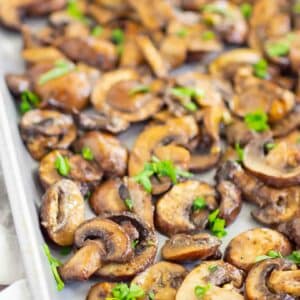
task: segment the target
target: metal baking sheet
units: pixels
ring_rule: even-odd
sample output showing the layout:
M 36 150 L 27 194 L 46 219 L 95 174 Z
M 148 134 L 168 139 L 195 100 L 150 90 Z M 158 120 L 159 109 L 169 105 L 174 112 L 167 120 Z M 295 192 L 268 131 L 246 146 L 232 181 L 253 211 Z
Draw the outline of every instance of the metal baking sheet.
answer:
M 20 55 L 22 45 L 20 35 L 0 29 L 0 148 L 1 160 L 12 211 L 23 258 L 26 273 L 33 299 L 38 300 L 59 300 L 63 299 L 84 300 L 89 288 L 97 279 L 82 283 L 77 283 L 67 284 L 63 291 L 57 293 L 55 283 L 50 270 L 48 262 L 43 252 L 42 247 L 45 241 L 40 229 L 38 213 L 42 191 L 37 180 L 37 163 L 31 158 L 21 140 L 18 129 L 19 114 L 16 105 L 7 88 L 4 79 L 4 74 L 9 72 L 20 73 L 24 70 L 24 65 Z M 228 234 L 223 240 L 223 249 L 231 239 L 239 233 L 251 228 L 259 226 L 250 216 L 250 205 L 244 204 L 243 208 L 236 222 L 228 228 Z M 121 135 L 120 138 L 129 148 L 140 130 L 142 130 L 142 125 L 132 127 L 127 133 Z M 212 183 L 213 171 L 198 177 L 202 180 Z M 59 253 L 52 248 L 52 253 L 60 259 L 65 260 L 66 258 L 60 257 Z M 87 207 L 87 219 L 93 215 Z M 165 238 L 159 234 L 160 246 Z

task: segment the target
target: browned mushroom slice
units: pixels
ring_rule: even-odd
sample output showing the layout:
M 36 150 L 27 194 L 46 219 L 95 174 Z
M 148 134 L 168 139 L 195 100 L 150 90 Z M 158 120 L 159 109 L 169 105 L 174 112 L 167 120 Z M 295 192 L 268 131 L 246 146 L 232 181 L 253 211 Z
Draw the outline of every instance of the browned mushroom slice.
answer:
M 22 118 L 20 124 L 20 129 L 22 138 L 33 158 L 38 160 L 50 151 L 54 149 L 67 149 L 76 137 L 76 128 L 71 117 L 56 111 L 46 110 L 33 110 L 26 113 Z
M 46 229 L 49 236 L 56 244 L 63 246 L 72 245 L 73 243 L 75 230 L 84 220 L 84 200 L 76 184 L 69 180 L 62 179 L 48 189 L 43 197 L 41 209 L 41 224 Z
M 30 80 L 29 79 L 26 75 L 10 74 L 6 74 L 5 77 L 5 81 L 10 92 L 14 95 L 19 95 L 23 92 L 27 90 L 30 90 L 31 86 Z
M 285 222 L 281 224 L 277 227 L 277 230 L 287 236 L 292 242 L 296 244 L 297 248 L 299 248 L 300 246 L 300 217 L 297 216 L 287 222 Z
M 241 288 L 243 284 L 243 275 L 242 271 L 231 265 L 220 260 L 216 261 L 204 262 L 194 269 L 187 275 L 176 294 L 176 300 L 185 299 L 188 294 L 189 300 L 197 300 L 199 299 L 194 292 L 196 287 L 199 286 L 206 287 L 204 286 L 210 285 L 210 287 L 205 294 L 205 299 L 210 300 L 242 300 L 245 298 L 240 294 L 238 293 L 237 289 Z
M 112 296 L 111 293 L 116 284 L 114 283 L 106 282 L 102 282 L 96 284 L 91 287 L 88 293 L 86 300 L 105 300 L 110 296 Z
M 270 280 L 273 272 L 282 271 L 287 271 L 293 269 L 293 264 L 287 260 L 281 259 L 268 259 L 258 263 L 253 266 L 248 275 L 246 279 L 245 292 L 247 299 L 252 300 L 262 299 L 271 300 L 275 300 L 296 299 L 281 291 L 277 293 L 270 285 Z M 290 291 L 292 287 L 290 284 Z M 287 279 L 289 277 L 284 277 Z M 279 286 L 276 287 L 279 288 Z
M 169 236 L 178 233 L 188 233 L 196 230 L 205 228 L 209 212 L 209 211 L 217 208 L 216 194 L 215 190 L 208 184 L 202 182 L 190 180 L 183 182 L 176 185 L 166 194 L 158 200 L 156 208 L 156 224 L 160 231 Z M 192 211 L 193 203 L 197 197 L 203 197 L 206 203 L 206 208 Z
M 227 226 L 233 223 L 238 216 L 241 210 L 242 206 L 241 192 L 240 191 L 233 183 L 229 181 L 224 180 L 217 184 L 217 190 L 220 195 L 221 198 L 219 210 L 220 210 L 219 215 L 220 217 L 226 221 L 226 226 Z
M 100 182 L 103 173 L 95 162 L 85 160 L 82 156 L 78 154 L 74 154 L 69 151 L 65 150 L 54 150 L 48 154 L 41 160 L 39 168 L 39 178 L 44 188 L 47 188 L 64 177 L 71 179 L 79 185 L 81 190 L 83 194 L 87 193 L 89 189 L 94 187 Z M 63 159 L 68 166 L 66 168 L 68 169 L 65 174 L 61 172 L 60 167 L 57 161 Z
M 143 289 L 148 298 L 150 294 L 154 295 L 154 299 L 162 299 L 175 300 L 176 292 L 183 280 L 187 273 L 186 269 L 183 266 L 176 264 L 162 261 L 155 264 L 137 276 L 132 280 L 132 284 L 135 284 Z M 142 299 L 148 299 L 147 297 Z
M 65 56 L 57 49 L 53 47 L 35 47 L 33 48 L 27 48 L 22 51 L 22 56 L 25 61 L 30 64 L 34 64 L 52 62 L 61 59 L 65 59 Z
M 184 234 L 178 234 L 174 235 L 168 240 L 166 242 L 162 248 L 162 257 L 167 260 L 175 261 L 179 261 L 195 260 L 199 259 L 203 260 L 215 255 L 218 251 L 221 244 L 221 241 L 217 238 L 208 234 L 204 233 L 192 235 Z
M 126 148 L 119 142 L 119 140 L 111 135 L 95 131 L 91 131 L 84 134 L 76 141 L 74 146 L 76 151 L 81 152 L 83 147 L 88 147 L 91 151 L 93 153 L 94 159 L 99 165 L 106 175 L 113 176 L 121 176 L 125 173 L 127 166 L 127 156 L 128 156 Z
M 265 228 L 255 228 L 242 233 L 237 236 L 231 240 L 226 249 L 225 256 L 224 260 L 232 264 L 238 268 L 249 271 L 256 261 L 256 257 L 266 254 L 271 250 L 278 251 L 284 255 L 290 254 L 292 250 L 292 246 L 286 237 L 277 231 Z
M 115 262 L 125 262 L 132 258 L 133 252 L 131 246 L 129 237 L 121 226 L 110 220 L 103 218 L 93 218 L 81 224 L 77 229 L 75 233 L 75 240 L 74 238 L 75 246 L 79 249 L 59 270 L 60 274 L 65 281 L 76 280 L 86 280 L 98 270 L 101 267 L 102 263 Z
M 103 39 L 99 39 L 88 37 L 89 38 L 71 37 L 62 37 L 57 46 L 63 53 L 73 61 L 78 62 L 83 62 L 87 64 L 98 68 L 105 71 L 113 69 L 115 67 L 118 57 L 116 47 L 112 43 L 108 41 Z
M 90 204 L 94 212 L 98 215 L 109 213 L 118 213 L 126 211 L 131 211 L 135 213 L 149 225 L 153 228 L 153 208 L 151 200 L 151 195 L 144 190 L 135 180 L 131 178 L 126 177 L 122 180 L 118 179 L 111 179 L 107 181 L 103 184 L 99 186 L 92 195 L 90 199 Z
M 118 213 L 108 215 L 107 218 L 119 224 L 125 228 L 129 226 L 136 231 L 135 235 L 139 235 L 134 237 L 135 241 L 134 253 L 134 257 L 129 262 L 123 263 L 111 263 L 107 264 L 98 270 L 96 274 L 100 276 L 105 278 L 109 278 L 115 280 L 126 280 L 131 278 L 137 274 L 143 271 L 150 265 L 153 263 L 157 250 L 157 240 L 154 231 L 143 221 L 135 215 L 128 212 L 124 212 L 120 214 L 116 214 Z
M 272 186 L 280 188 L 300 184 L 300 148 L 298 143 L 297 145 L 297 138 L 299 138 L 299 134 L 295 133 L 296 138 L 288 138 L 281 141 L 275 147 L 266 154 L 265 146 L 270 140 L 270 136 L 263 136 L 252 141 L 245 147 L 243 163 L 246 168 L 266 183 Z

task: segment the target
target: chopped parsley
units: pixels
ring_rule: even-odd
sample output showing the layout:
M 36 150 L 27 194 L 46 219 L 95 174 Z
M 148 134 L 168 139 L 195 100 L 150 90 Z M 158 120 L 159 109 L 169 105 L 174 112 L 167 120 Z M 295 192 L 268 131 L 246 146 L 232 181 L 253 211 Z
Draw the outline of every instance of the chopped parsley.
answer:
M 225 8 L 220 5 L 212 4 L 208 4 L 206 5 L 202 8 L 202 10 L 203 12 L 208 13 L 214 13 L 221 14 L 225 15 L 226 13 L 226 12 Z
M 270 143 L 266 143 L 264 146 L 267 151 L 269 151 L 273 150 L 276 146 L 276 144 L 272 142 L 268 142 Z
M 215 33 L 212 31 L 208 30 L 202 33 L 202 40 L 207 41 L 215 39 Z
M 178 37 L 182 37 L 182 38 L 187 36 L 188 32 L 186 28 L 182 28 L 176 32 L 176 34 Z
M 251 17 L 252 13 L 252 5 L 248 3 L 245 3 L 241 4 L 240 8 L 241 12 L 246 19 L 249 19 Z
M 192 206 L 192 210 L 195 211 L 200 210 L 206 207 L 207 205 L 206 201 L 205 201 L 204 197 L 197 197 L 193 202 Z
M 84 146 L 81 151 L 82 156 L 85 160 L 92 161 L 94 158 L 94 156 L 91 150 L 88 146 Z
M 41 75 L 38 81 L 39 84 L 42 85 L 46 83 L 51 80 L 61 77 L 69 73 L 75 69 L 75 65 L 72 63 L 63 59 L 56 61 L 54 66 L 52 69 L 45 73 Z
M 69 173 L 71 168 L 67 157 L 65 157 L 58 153 L 58 155 L 55 161 L 55 167 L 58 173 L 62 176 L 68 176 Z
M 136 239 L 132 241 L 131 245 L 132 249 L 135 249 L 139 242 L 139 241 L 140 240 Z
M 145 93 L 149 93 L 150 91 L 150 87 L 146 85 L 141 85 L 143 84 L 135 86 L 131 90 L 130 88 L 129 95 L 132 96 L 138 94 Z
M 123 283 L 119 283 L 117 284 L 116 284 L 111 293 L 112 297 L 107 297 L 106 300 L 136 300 L 140 298 L 145 296 L 145 293 L 142 288 L 141 289 L 138 285 L 132 284 L 129 287 L 127 284 Z
M 298 14 L 300 14 L 300 2 L 298 2 L 294 4 L 292 9 L 293 13 Z
M 66 10 L 67 10 L 68 15 L 77 20 L 82 22 L 87 23 L 89 22 L 89 19 L 84 15 L 79 6 L 77 0 L 69 0 L 67 6 Z
M 193 176 L 194 175 L 190 173 L 182 170 L 176 167 L 172 161 L 166 160 L 162 160 L 162 161 L 155 157 L 152 157 L 152 161 L 147 163 L 145 163 L 144 168 L 140 173 L 135 176 L 134 177 L 135 181 L 142 185 L 147 192 L 150 193 L 152 192 L 151 176 L 155 175 L 159 177 L 166 176 L 170 178 L 173 184 L 176 184 L 177 182 L 178 177 L 189 178 Z
M 19 106 L 19 111 L 20 109 L 21 114 L 23 114 L 35 108 L 37 108 L 41 101 L 41 99 L 34 93 L 28 90 L 26 90 L 21 93 L 21 102 Z
M 257 63 L 253 65 L 253 71 L 255 76 L 262 79 L 266 79 L 268 76 L 268 64 L 266 60 L 264 59 L 260 59 Z
M 211 230 L 212 234 L 218 237 L 219 238 L 221 238 L 227 235 L 225 228 L 226 223 L 224 219 L 218 217 L 220 211 L 218 210 L 220 209 L 217 209 L 215 210 L 209 214 L 208 220 L 209 224 L 209 229 Z
M 218 266 L 216 265 L 210 265 L 208 268 L 209 272 L 214 273 L 218 268 Z
M 241 147 L 239 143 L 236 143 L 235 146 L 235 150 L 237 154 L 238 158 L 237 162 L 238 161 L 240 163 L 242 163 L 244 158 L 244 149 L 242 148 Z
M 300 264 L 300 251 L 293 251 L 291 254 L 286 257 L 289 260 L 296 264 Z
M 194 288 L 194 294 L 200 299 L 202 299 L 205 294 L 210 290 L 211 286 L 211 284 L 210 283 L 206 284 L 208 285 L 202 286 L 199 285 Z
M 59 250 L 61 251 L 59 251 L 62 256 L 66 256 L 70 254 L 72 251 L 72 247 L 68 246 L 64 246 L 66 247 L 63 247 Z
M 148 292 L 148 299 L 151 300 L 155 300 L 155 295 L 153 291 L 149 291 L 151 292 Z
M 49 248 L 47 244 L 44 244 L 43 247 L 44 252 L 47 258 L 50 265 L 51 270 L 53 275 L 56 282 L 57 290 L 60 291 L 64 289 L 64 282 L 63 282 L 57 269 L 62 263 L 58 260 L 52 256 Z
M 131 211 L 133 210 L 133 202 L 130 198 L 126 198 L 124 201 L 125 204 L 127 208 Z
M 101 35 L 103 31 L 103 27 L 99 25 L 98 25 L 94 27 L 93 27 L 91 31 L 91 35 L 95 37 L 97 37 L 101 36 Z
M 122 30 L 119 28 L 118 28 L 112 31 L 111 37 L 113 42 L 118 45 L 123 44 L 125 40 L 125 36 L 123 30 Z
M 283 257 L 283 256 L 279 251 L 271 250 L 265 255 L 257 256 L 255 261 L 258 262 L 268 259 L 283 258 L 287 259 L 296 264 L 300 264 L 300 251 L 293 251 L 290 255 Z
M 257 132 L 261 132 L 265 131 L 269 129 L 268 122 L 268 117 L 266 113 L 262 111 L 255 111 L 257 112 L 248 113 L 244 118 L 244 120 L 248 128 Z

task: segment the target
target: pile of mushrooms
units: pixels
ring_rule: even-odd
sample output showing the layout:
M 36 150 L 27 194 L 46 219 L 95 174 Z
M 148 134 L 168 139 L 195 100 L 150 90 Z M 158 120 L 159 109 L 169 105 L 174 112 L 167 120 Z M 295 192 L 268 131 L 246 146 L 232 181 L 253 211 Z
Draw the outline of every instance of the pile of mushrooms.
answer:
M 54 266 L 55 279 L 60 282 L 99 280 L 89 290 L 86 300 L 241 300 L 259 300 L 300 299 L 300 119 L 300 2 L 296 0 L 152 0 L 91 0 L 14 0 L 0 2 L 0 24 L 6 28 L 20 32 L 23 39 L 22 57 L 27 67 L 23 74 L 5 74 L 6 83 L 20 110 L 20 135 L 31 157 L 38 162 L 38 179 L 44 193 L 41 199 L 40 220 L 43 232 L 52 249 L 68 250 L 67 257 Z M 242 232 L 239 225 L 242 220 L 240 214 L 246 201 L 251 207 L 251 216 L 258 226 Z M 24 22 L 27 18 L 46 15 L 48 22 L 41 28 L 32 28 Z M 227 244 L 222 241 L 228 231 L 238 232 Z M 128 136 L 135 137 L 133 144 L 128 142 Z

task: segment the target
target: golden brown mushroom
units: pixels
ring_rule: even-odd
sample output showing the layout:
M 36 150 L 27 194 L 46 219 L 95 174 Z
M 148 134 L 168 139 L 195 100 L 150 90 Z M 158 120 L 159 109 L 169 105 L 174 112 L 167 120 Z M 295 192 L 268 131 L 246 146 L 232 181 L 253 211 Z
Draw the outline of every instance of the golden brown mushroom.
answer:
M 116 284 L 114 283 L 106 282 L 102 282 L 96 284 L 91 287 L 88 293 L 86 300 L 106 300 L 107 298 L 107 297 L 111 296 L 111 293 Z

